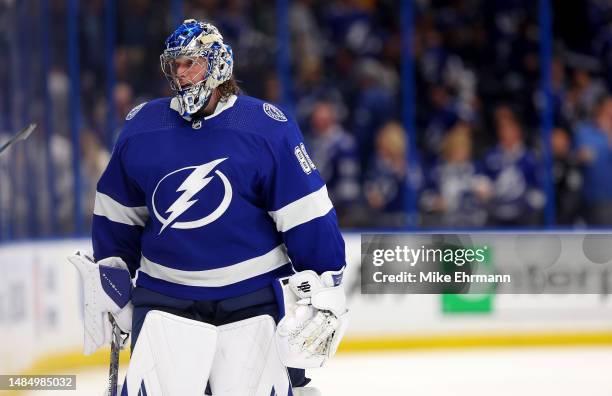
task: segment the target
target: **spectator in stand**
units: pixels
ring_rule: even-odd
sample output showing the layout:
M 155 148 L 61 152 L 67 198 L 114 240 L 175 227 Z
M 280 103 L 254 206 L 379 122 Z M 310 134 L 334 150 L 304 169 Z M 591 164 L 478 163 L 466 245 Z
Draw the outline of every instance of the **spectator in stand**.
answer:
M 472 144 L 470 127 L 466 124 L 460 123 L 447 134 L 442 145 L 442 160 L 428 172 L 425 181 L 425 187 L 420 198 L 420 205 L 423 211 L 423 225 L 431 227 L 475 227 L 484 226 L 486 222 L 486 210 L 485 203 L 491 194 L 491 186 L 488 178 L 479 172 L 476 164 L 472 159 Z
M 374 140 L 374 133 L 388 121 L 393 116 L 394 108 L 394 99 L 392 94 L 387 87 L 383 85 L 382 78 L 384 74 L 384 69 L 377 61 L 371 60 L 365 60 L 358 65 L 358 77 L 359 91 L 357 94 L 356 104 L 353 115 L 354 129 L 360 151 L 360 156 L 362 169 L 367 169 L 370 163 L 372 155 L 371 147 Z
M 458 116 L 454 98 L 445 86 L 439 86 L 433 86 L 429 92 L 432 109 L 427 125 L 425 129 L 424 140 L 426 150 L 425 155 L 428 163 L 434 163 L 442 152 L 442 143 L 446 134 L 458 120 Z
M 113 101 L 111 105 L 114 106 L 114 113 L 115 117 L 113 121 L 114 127 L 112 131 L 107 128 L 107 121 L 108 101 L 104 100 L 99 100 L 93 110 L 92 125 L 98 126 L 96 132 L 102 131 L 105 133 L 98 133 L 98 141 L 102 143 L 105 147 L 111 148 L 122 128 L 129 111 L 134 108 L 137 104 L 147 101 L 147 98 L 134 98 L 133 90 L 130 85 L 124 82 L 119 82 L 114 86 L 113 97 Z
M 403 220 L 386 221 L 394 216 L 365 216 L 357 207 L 369 206 L 377 214 L 404 210 L 405 177 L 401 176 L 402 157 L 403 135 L 376 138 L 376 132 L 399 114 L 399 103 L 406 104 L 399 78 L 404 52 L 398 2 L 362 0 L 294 0 L 289 6 L 291 87 L 283 87 L 277 73 L 277 10 L 274 2 L 235 0 L 184 0 L 183 17 L 205 19 L 223 27 L 238 58 L 233 68 L 245 93 L 286 105 L 304 129 L 313 131 L 314 156 L 338 156 L 332 138 L 319 136 L 313 125 L 315 108 L 323 101 L 334 106 L 334 126 L 343 125 L 353 135 L 359 163 L 359 182 L 368 179 L 368 200 L 361 193 L 350 205 L 346 193 L 336 198 L 352 208 L 347 216 L 340 215 L 340 223 L 372 227 L 379 223 L 404 225 Z M 443 169 L 456 167 L 449 157 L 459 156 L 465 142 L 446 143 L 446 136 L 457 122 L 469 122 L 473 158 L 489 152 L 481 169 L 493 177 L 490 201 L 486 203 L 491 225 L 525 225 L 535 223 L 542 200 L 533 155 L 524 147 L 521 131 L 536 131 L 541 121 L 538 112 L 543 110 L 538 53 L 538 3 L 526 0 L 459 0 L 455 1 L 425 0 L 415 2 L 414 38 L 412 45 L 414 60 L 415 123 L 420 160 L 429 167 L 427 192 L 446 191 L 443 181 L 438 187 L 431 179 Z M 554 58 L 551 69 L 553 106 L 556 125 L 567 125 L 567 130 L 553 132 L 558 224 L 575 223 L 578 188 L 583 199 L 588 223 L 612 225 L 612 203 L 609 132 L 601 109 L 592 115 L 598 99 L 612 88 L 612 2 L 604 0 L 557 1 L 554 7 Z M 94 131 L 102 148 L 110 146 L 129 109 L 151 97 L 172 95 L 159 69 L 158 46 L 169 30 L 173 17 L 169 1 L 131 0 L 117 2 L 114 63 L 116 119 L 113 130 L 107 126 L 106 55 L 100 46 L 106 39 L 104 0 L 84 1 L 80 13 L 80 92 L 82 124 Z M 62 230 L 71 232 L 73 211 L 70 127 L 71 89 L 68 67 L 67 1 L 49 1 L 49 36 L 50 71 L 46 84 L 51 96 L 56 195 L 55 210 Z M 0 53 L 17 60 L 0 66 L 0 84 L 8 89 L 23 71 L 14 47 L 9 46 L 15 31 L 15 6 L 24 2 L 0 0 L 0 44 Z M 31 119 L 40 123 L 47 108 L 41 80 L 0 100 L 3 125 L 20 118 L 21 96 L 28 98 Z M 43 65 L 43 24 L 29 25 L 30 65 Z M 16 173 L 2 179 L 0 195 L 23 191 Z M 518 136 L 517 143 L 502 143 L 491 151 L 495 135 L 489 131 Z M 27 222 L 28 209 L 4 210 L 13 222 Z M 435 212 L 419 198 L 419 206 L 425 216 L 444 217 L 447 212 Z M 47 167 L 43 156 L 33 156 L 36 169 Z M 579 187 L 578 166 L 582 167 L 583 187 Z M 283 103 L 286 88 L 292 103 Z M 493 103 L 508 103 L 494 112 Z M 395 139 L 401 146 L 384 148 Z M 572 138 L 579 150 L 570 150 Z M 588 27 L 579 31 L 571 28 L 577 25 Z M 331 174 L 342 168 L 333 164 Z M 39 202 L 49 198 L 39 193 Z
M 346 117 L 347 110 L 340 90 L 331 82 L 327 79 L 320 63 L 314 60 L 306 60 L 300 64 L 296 88 L 297 97 L 295 110 L 297 119 L 300 124 L 306 124 L 310 115 L 312 114 L 315 106 L 318 102 L 324 100 L 333 104 L 337 116 L 336 118 L 340 121 Z
M 558 127 L 553 130 L 551 138 L 551 143 L 554 163 L 553 164 L 553 174 L 555 189 L 555 200 L 557 224 L 562 225 L 571 225 L 575 223 L 579 213 L 583 184 L 583 177 L 576 157 L 572 150 L 572 143 L 570 134 L 566 129 Z
M 100 50 L 99 46 L 92 43 L 101 43 L 105 41 L 104 30 L 104 0 L 90 0 L 84 4 L 81 13 L 81 17 L 83 21 L 81 26 L 80 39 L 82 43 L 87 43 L 93 45 L 84 45 L 81 51 L 81 67 L 85 75 L 91 73 L 95 81 L 95 85 L 99 86 L 103 77 L 106 53 Z
M 127 84 L 123 82 L 119 82 L 115 87 L 114 92 L 114 104 L 116 108 L 116 113 L 118 118 L 118 122 L 123 122 L 131 109 L 138 103 L 134 103 L 134 96 L 132 88 Z
M 498 144 L 486 154 L 484 164 L 485 174 L 490 178 L 492 185 L 492 193 L 489 203 L 489 223 L 493 226 L 510 226 L 533 225 L 538 224 L 538 215 L 545 203 L 545 199 L 540 187 L 537 167 L 534 155 L 524 144 L 522 129 L 514 115 L 508 115 L 507 110 L 502 113 L 498 111 L 496 122 Z
M 566 123 L 569 121 L 567 117 L 568 113 L 565 108 L 567 101 L 568 88 L 566 78 L 566 74 L 565 65 L 560 58 L 555 58 L 552 63 L 551 69 L 552 97 L 554 113 L 555 118 L 558 120 L 558 123 Z M 541 112 L 543 110 L 540 104 L 536 104 Z M 539 92 L 537 98 L 540 99 L 542 94 L 543 93 Z
M 567 101 L 566 108 L 573 120 L 578 121 L 582 121 L 588 119 L 593 109 L 596 107 L 598 99 L 605 95 L 606 91 L 604 84 L 600 79 L 593 78 L 587 70 L 581 69 L 575 69 L 573 76 L 573 82 L 572 87 L 566 97 Z
M 367 170 L 364 186 L 365 197 L 371 213 L 370 222 L 371 226 L 386 227 L 400 227 L 405 226 L 407 221 L 406 208 L 406 195 L 408 187 L 415 190 L 418 183 L 418 172 L 408 169 L 406 155 L 407 145 L 405 131 L 397 121 L 391 121 L 383 126 L 378 132 L 376 138 L 376 150 L 371 169 Z
M 584 185 L 583 194 L 585 209 L 585 217 L 588 224 L 597 225 L 612 225 L 612 113 L 612 96 L 607 96 L 600 100 L 596 108 L 595 119 L 590 123 L 581 124 L 576 136 L 577 141 L 578 157 L 583 166 Z
M 343 129 L 336 119 L 334 106 L 328 102 L 318 102 L 314 107 L 310 123 L 311 128 L 309 145 L 312 157 L 326 183 L 328 191 L 336 209 L 341 226 L 349 224 L 351 219 L 347 217 L 350 213 L 352 208 L 357 204 L 361 194 L 359 180 L 360 171 L 356 144 L 354 138 Z
M 89 129 L 84 129 L 81 133 L 81 153 L 82 157 L 81 166 L 83 197 L 82 195 L 83 209 L 83 219 L 87 219 L 87 229 L 91 226 L 89 218 L 93 212 L 96 192 L 96 183 L 99 179 L 107 165 L 110 159 L 110 153 L 104 147 L 97 134 Z

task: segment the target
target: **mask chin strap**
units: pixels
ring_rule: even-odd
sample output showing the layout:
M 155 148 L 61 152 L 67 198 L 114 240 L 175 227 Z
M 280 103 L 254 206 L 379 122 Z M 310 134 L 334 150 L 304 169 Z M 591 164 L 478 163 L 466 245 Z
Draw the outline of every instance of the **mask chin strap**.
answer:
M 201 106 L 197 104 L 197 97 L 195 93 L 188 93 L 181 95 L 180 94 L 172 98 L 170 104 L 170 108 L 175 111 L 178 112 L 181 117 L 188 121 L 192 120 L 195 113 L 201 109 L 206 107 L 210 101 L 212 94 L 212 89 L 211 92 Z M 202 87 L 197 91 L 199 92 L 203 91 L 206 92 L 206 87 Z
M 187 121 L 191 121 L 192 119 L 191 115 L 183 110 L 183 107 L 179 98 L 179 96 L 176 96 L 171 99 L 170 106 L 170 108 L 178 113 L 183 118 Z
M 190 114 L 193 114 L 199 110 L 195 103 L 196 101 L 195 95 L 192 93 L 188 93 L 182 96 L 183 100 L 183 104 L 186 108 L 186 112 Z

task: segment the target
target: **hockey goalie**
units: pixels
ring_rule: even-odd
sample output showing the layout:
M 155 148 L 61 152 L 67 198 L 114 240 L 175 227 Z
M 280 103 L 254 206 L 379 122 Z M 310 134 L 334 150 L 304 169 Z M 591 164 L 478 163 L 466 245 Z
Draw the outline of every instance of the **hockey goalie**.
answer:
M 308 386 L 304 368 L 320 367 L 336 350 L 347 325 L 347 308 L 342 282 L 345 259 L 344 244 L 326 187 L 308 153 L 296 122 L 278 106 L 241 94 L 233 73 L 233 53 L 216 27 L 207 23 L 187 19 L 167 39 L 160 61 L 174 95 L 138 105 L 127 116 L 125 125 L 116 143 L 110 161 L 97 186 L 92 235 L 93 255 L 80 252 L 68 258 L 81 274 L 85 290 L 85 351 L 88 355 L 109 342 L 112 335 L 109 312 L 123 332 L 131 334 L 131 357 L 120 395 L 183 396 L 211 394 L 217 396 L 319 395 L 317 389 Z

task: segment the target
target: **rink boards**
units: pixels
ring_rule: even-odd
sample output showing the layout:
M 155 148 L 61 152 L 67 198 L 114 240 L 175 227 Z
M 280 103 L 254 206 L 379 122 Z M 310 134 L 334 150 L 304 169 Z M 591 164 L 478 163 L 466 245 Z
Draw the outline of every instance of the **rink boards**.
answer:
M 340 352 L 419 348 L 469 347 L 531 345 L 612 344 L 612 299 L 606 295 L 499 295 L 479 296 L 403 295 L 362 295 L 360 287 L 360 234 L 346 233 L 348 267 L 345 278 L 351 309 L 351 324 Z M 106 350 L 87 358 L 80 354 L 82 342 L 82 293 L 77 273 L 64 258 L 78 249 L 88 249 L 89 241 L 85 239 L 6 243 L 0 246 L 0 373 L 15 373 L 46 371 L 76 366 L 101 364 L 107 361 Z

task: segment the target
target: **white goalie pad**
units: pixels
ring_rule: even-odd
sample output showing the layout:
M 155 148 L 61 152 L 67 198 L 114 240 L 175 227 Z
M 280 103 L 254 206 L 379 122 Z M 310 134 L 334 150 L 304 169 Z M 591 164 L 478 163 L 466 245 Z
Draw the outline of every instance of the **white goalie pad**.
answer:
M 148 313 L 146 317 L 131 357 L 121 395 L 136 396 L 144 395 L 151 396 L 203 396 L 206 388 L 214 357 L 218 336 L 217 328 L 212 325 L 163 312 L 153 310 Z
M 272 395 L 285 396 L 292 395 L 287 371 L 278 356 L 274 341 L 275 323 L 269 315 L 263 315 L 217 327 L 219 334 L 216 353 L 210 378 L 211 389 L 214 396 L 268 396 Z

